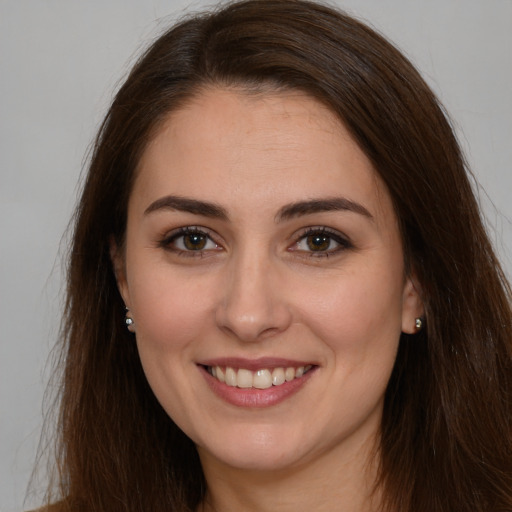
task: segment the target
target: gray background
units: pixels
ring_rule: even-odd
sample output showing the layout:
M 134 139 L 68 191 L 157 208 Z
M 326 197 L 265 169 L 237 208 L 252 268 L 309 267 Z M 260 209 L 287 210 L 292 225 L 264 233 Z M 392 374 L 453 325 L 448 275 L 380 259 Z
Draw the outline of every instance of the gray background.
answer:
M 66 244 L 63 236 L 76 196 L 78 179 L 87 149 L 115 89 L 136 55 L 188 5 L 187 10 L 197 10 L 204 2 L 141 0 L 0 0 L 0 418 L 0 511 L 19 511 L 39 503 L 38 495 L 30 496 L 23 505 L 26 487 L 34 461 L 42 420 L 42 399 L 48 375 L 48 354 L 56 339 L 62 298 L 62 259 Z M 483 188 L 482 201 L 495 242 L 510 277 L 512 273 L 512 172 L 512 0 L 339 0 L 337 4 L 366 20 L 397 43 L 417 65 L 449 110 L 471 165 Z

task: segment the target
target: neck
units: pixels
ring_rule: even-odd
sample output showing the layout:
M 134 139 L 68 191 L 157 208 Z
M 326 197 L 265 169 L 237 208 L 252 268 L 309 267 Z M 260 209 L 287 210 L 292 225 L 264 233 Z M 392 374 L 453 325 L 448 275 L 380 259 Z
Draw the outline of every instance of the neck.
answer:
M 366 443 L 354 451 L 340 456 L 339 449 L 335 449 L 318 459 L 305 461 L 290 469 L 275 471 L 262 471 L 229 467 L 199 451 L 201 456 L 208 489 L 207 496 L 199 511 L 204 512 L 273 512 L 277 509 L 281 512 L 333 512 L 375 512 L 379 510 L 380 494 L 375 488 L 378 464 L 373 449 Z

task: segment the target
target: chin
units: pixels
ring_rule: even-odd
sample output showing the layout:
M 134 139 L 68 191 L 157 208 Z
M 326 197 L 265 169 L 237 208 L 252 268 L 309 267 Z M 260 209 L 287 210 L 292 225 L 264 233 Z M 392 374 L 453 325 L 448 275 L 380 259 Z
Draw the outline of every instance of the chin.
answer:
M 308 460 L 310 451 L 305 440 L 296 439 L 287 432 L 271 432 L 263 430 L 253 431 L 244 434 L 243 439 L 236 439 L 234 435 L 229 437 L 229 443 L 225 438 L 216 443 L 197 445 L 202 464 L 207 464 L 213 461 L 218 465 L 226 466 L 242 470 L 262 472 L 273 472 L 286 470 L 300 465 Z
M 292 454 L 288 453 L 279 452 L 273 447 L 263 450 L 257 447 L 245 447 L 245 449 L 233 450 L 221 450 L 214 452 L 210 452 L 202 448 L 198 448 L 200 457 L 203 464 L 207 464 L 209 459 L 214 459 L 218 465 L 230 467 L 239 470 L 254 472 L 280 472 L 291 468 L 300 464 L 300 455 L 296 452 Z

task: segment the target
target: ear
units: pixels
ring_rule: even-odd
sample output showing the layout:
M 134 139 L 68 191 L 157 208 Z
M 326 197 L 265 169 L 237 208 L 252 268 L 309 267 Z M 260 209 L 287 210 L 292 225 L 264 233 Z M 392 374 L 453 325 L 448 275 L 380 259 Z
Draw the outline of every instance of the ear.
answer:
M 421 297 L 421 287 L 414 274 L 406 278 L 403 291 L 402 308 L 402 332 L 409 334 L 413 334 L 417 332 L 416 319 L 424 317 L 424 306 Z
M 110 257 L 119 291 L 126 306 L 129 307 L 130 302 L 126 274 L 125 256 L 122 249 L 118 246 L 113 237 L 110 237 Z

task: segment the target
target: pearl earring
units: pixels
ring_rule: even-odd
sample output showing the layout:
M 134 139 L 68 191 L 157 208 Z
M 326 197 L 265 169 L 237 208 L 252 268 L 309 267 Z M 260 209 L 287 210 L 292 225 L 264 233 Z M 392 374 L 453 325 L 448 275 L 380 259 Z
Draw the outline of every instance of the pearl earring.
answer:
M 129 331 L 133 333 L 134 331 L 135 333 L 135 324 L 133 319 L 131 316 L 130 311 L 128 307 L 126 307 L 126 311 L 125 324 L 128 330 Z
M 423 326 L 423 320 L 419 317 L 415 319 L 415 326 L 417 331 L 421 330 Z

